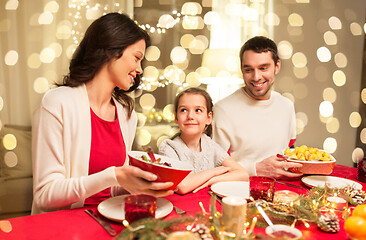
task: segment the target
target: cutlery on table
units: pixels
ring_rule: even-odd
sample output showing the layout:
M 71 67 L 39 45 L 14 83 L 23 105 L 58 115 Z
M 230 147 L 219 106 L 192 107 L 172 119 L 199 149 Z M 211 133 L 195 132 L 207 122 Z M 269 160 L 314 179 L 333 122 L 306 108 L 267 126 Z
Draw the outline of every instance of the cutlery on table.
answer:
M 219 196 L 218 196 L 211 190 L 209 190 L 208 193 L 212 196 L 216 196 L 216 201 L 221 205 L 222 205 L 222 201 Z
M 264 219 L 267 223 L 272 229 L 274 231 L 276 231 L 272 222 L 261 206 L 261 204 L 260 206 L 261 202 L 257 202 L 255 205 L 258 210 Z
M 109 235 L 114 236 L 116 235 L 116 232 L 110 224 L 99 217 L 93 213 L 93 211 L 89 209 L 86 209 L 85 212 L 98 222 L 108 233 Z
M 293 187 L 301 189 L 307 189 L 305 188 L 294 184 L 278 181 L 279 180 L 275 180 L 275 182 L 281 184 Z
M 181 215 L 186 213 L 187 212 L 175 206 L 173 206 L 177 214 Z

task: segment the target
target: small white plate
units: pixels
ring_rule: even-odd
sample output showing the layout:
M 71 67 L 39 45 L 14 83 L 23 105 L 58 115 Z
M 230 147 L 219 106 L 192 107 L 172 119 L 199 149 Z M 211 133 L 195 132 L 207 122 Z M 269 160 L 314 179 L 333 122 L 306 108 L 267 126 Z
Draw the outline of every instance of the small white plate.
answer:
M 273 224 L 273 228 L 270 226 L 266 227 L 265 232 L 272 237 L 273 237 L 276 239 L 283 239 L 296 240 L 302 237 L 302 233 L 299 229 L 291 227 L 291 226 L 279 224 L 275 224 L 274 226 Z M 279 231 L 285 231 L 285 232 L 293 234 L 296 237 L 290 238 L 283 238 L 274 236 L 273 233 Z
M 313 176 L 308 176 L 304 177 L 301 179 L 304 184 L 311 187 L 324 187 L 325 183 L 331 188 L 342 188 L 348 186 L 352 186 L 357 189 L 362 189 L 362 185 L 359 183 L 349 179 L 331 176 L 321 175 L 311 175 Z
M 125 218 L 124 205 L 124 198 L 129 195 L 121 195 L 119 196 L 113 197 L 105 200 L 98 205 L 98 210 L 100 214 L 109 219 L 115 221 L 121 221 Z M 162 218 L 166 216 L 173 210 L 173 206 L 171 202 L 168 200 L 164 198 L 157 198 L 157 206 L 155 214 L 155 218 L 158 219 Z
M 249 199 L 250 194 L 249 187 L 249 182 L 241 181 L 227 181 L 223 182 L 220 182 L 216 183 L 211 186 L 211 190 L 217 195 L 221 197 L 232 196 L 237 196 L 242 197 L 246 199 Z

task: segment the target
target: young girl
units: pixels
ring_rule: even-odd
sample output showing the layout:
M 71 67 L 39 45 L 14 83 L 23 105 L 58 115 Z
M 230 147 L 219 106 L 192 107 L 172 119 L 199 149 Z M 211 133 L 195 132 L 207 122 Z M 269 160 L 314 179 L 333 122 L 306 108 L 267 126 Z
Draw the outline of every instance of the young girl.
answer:
M 181 92 L 175 99 L 175 120 L 181 131 L 179 135 L 170 140 L 166 140 L 162 142 L 159 148 L 160 154 L 182 161 L 187 161 L 191 163 L 193 167 L 192 173 L 185 178 L 178 186 L 176 192 L 183 194 L 193 191 L 194 192 L 220 181 L 237 180 L 247 181 L 249 177 L 245 169 L 239 164 L 229 157 L 227 152 L 223 149 L 209 137 L 212 130 L 211 126 L 213 113 L 212 109 L 213 107 L 212 99 L 207 92 L 198 88 L 190 88 Z

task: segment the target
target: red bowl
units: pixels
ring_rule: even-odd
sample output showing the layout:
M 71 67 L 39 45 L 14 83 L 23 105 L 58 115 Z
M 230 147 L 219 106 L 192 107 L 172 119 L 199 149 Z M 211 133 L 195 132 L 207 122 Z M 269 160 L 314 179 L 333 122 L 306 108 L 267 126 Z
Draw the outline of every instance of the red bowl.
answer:
M 321 174 L 328 175 L 332 173 L 336 162 L 336 160 L 330 153 L 330 157 L 333 159 L 330 161 L 312 160 L 308 161 L 304 160 L 298 160 L 289 158 L 285 161 L 298 163 L 302 164 L 302 167 L 298 168 L 289 168 L 290 171 L 295 173 L 310 174 Z M 319 150 L 324 151 L 324 150 L 319 149 Z
M 161 155 L 155 154 L 154 155 L 156 159 L 161 158 L 161 162 L 166 162 L 171 164 L 171 166 L 160 165 L 156 163 L 151 163 L 141 159 L 141 156 L 145 155 L 149 160 L 150 158 L 146 152 L 140 151 L 131 151 L 128 153 L 130 165 L 134 166 L 146 171 L 153 173 L 158 176 L 156 182 L 173 182 L 173 185 L 167 189 L 174 190 L 179 183 L 192 171 L 192 166 L 188 163 L 184 162 L 174 159 Z

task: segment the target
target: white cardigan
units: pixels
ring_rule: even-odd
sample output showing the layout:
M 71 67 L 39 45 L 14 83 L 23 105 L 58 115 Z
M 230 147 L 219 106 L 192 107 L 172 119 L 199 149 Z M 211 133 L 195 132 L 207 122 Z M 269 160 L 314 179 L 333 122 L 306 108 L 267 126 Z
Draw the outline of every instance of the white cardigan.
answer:
M 86 198 L 108 187 L 112 187 L 112 196 L 116 192 L 121 190 L 117 181 L 115 174 L 115 167 L 110 167 L 100 172 L 88 176 L 90 150 L 91 144 L 91 122 L 90 109 L 86 86 L 82 85 L 76 88 L 66 87 L 60 87 L 50 90 L 44 95 L 39 108 L 35 113 L 32 130 L 33 185 L 33 198 L 32 214 L 36 214 L 47 211 L 71 208 L 82 207 Z M 127 116 L 127 111 L 119 102 L 115 100 L 118 114 L 119 122 L 126 147 L 126 152 L 131 149 L 137 125 L 137 117 L 134 111 L 129 120 Z

